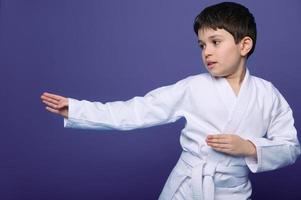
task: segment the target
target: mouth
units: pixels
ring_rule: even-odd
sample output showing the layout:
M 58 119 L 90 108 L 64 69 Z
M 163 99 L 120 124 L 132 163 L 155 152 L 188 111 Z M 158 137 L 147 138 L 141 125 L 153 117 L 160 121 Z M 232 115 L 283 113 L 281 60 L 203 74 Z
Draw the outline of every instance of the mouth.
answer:
M 210 61 L 206 63 L 208 64 L 207 65 L 208 69 L 210 69 L 214 68 L 214 67 L 217 62 L 214 62 Z

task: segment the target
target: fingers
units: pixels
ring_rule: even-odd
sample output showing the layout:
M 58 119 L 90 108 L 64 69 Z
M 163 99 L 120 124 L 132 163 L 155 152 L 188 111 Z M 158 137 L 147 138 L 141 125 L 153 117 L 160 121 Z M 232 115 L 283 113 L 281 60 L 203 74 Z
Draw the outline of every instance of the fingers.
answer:
M 206 137 L 209 139 L 219 139 L 223 138 L 224 139 L 229 137 L 231 135 L 229 134 L 211 134 Z
M 228 135 L 224 134 L 219 134 L 217 135 L 208 135 L 206 139 L 206 142 L 209 143 L 217 143 L 222 144 L 229 143 L 230 139 Z
M 226 144 L 212 143 L 207 143 L 208 145 L 209 146 L 214 150 L 219 152 L 231 155 L 235 155 L 235 151 L 234 153 L 232 148 L 234 147 L 230 144 Z
M 49 101 L 47 101 L 43 100 L 42 102 L 47 105 L 47 106 L 52 108 L 55 109 L 59 109 L 59 106 L 56 104 Z
M 225 144 L 219 143 L 207 143 L 209 147 L 210 145 L 212 148 L 223 149 L 231 149 L 232 146 L 230 144 L 224 143 Z
M 60 99 L 64 99 L 66 98 L 58 95 L 45 92 L 44 92 L 42 96 L 40 97 L 43 98 L 41 97 L 51 99 L 58 101 L 62 100 Z
M 61 113 L 57 110 L 47 106 L 46 109 L 47 110 L 51 112 L 56 114 L 60 114 Z
M 56 100 L 45 96 L 41 96 L 41 100 L 42 98 L 43 102 L 46 101 L 54 104 L 58 104 L 59 101 Z
M 223 138 L 209 139 L 207 137 L 206 141 L 207 143 L 211 143 L 224 144 L 229 143 L 229 140 L 227 138 Z
M 66 106 L 68 106 L 68 99 L 64 97 L 58 95 L 47 93 L 46 92 L 41 95 L 41 98 L 43 102 L 44 103 L 49 106 L 53 108 L 58 109 L 62 108 Z
M 232 145 L 230 144 L 229 135 L 227 134 L 214 134 L 212 135 L 208 135 L 206 139 L 206 141 L 207 145 L 211 147 L 216 151 L 228 154 L 230 154 Z
M 55 99 L 51 98 L 47 95 L 42 95 L 41 98 L 43 103 L 50 107 L 55 109 L 58 108 L 59 101 L 58 101 Z
M 64 97 L 57 95 L 45 92 L 41 95 L 40 99 L 41 98 L 43 103 L 46 104 L 46 110 L 48 110 L 50 112 L 61 115 L 64 117 L 68 117 L 68 99 Z

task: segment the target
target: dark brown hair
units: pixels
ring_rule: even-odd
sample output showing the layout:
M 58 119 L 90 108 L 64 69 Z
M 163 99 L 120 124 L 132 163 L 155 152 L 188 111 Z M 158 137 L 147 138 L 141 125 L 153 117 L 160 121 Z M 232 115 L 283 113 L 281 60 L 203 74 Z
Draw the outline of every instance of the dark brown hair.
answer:
M 253 41 L 253 46 L 247 56 L 248 58 L 252 54 L 255 48 L 257 31 L 254 16 L 249 12 L 248 8 L 247 8 L 240 4 L 232 2 L 224 2 L 214 5 L 210 6 L 204 9 L 195 19 L 193 29 L 194 27 L 194 31 L 198 36 L 198 30 L 201 29 L 210 28 L 215 30 L 220 29 L 224 29 L 230 33 L 234 38 L 236 44 L 241 41 L 244 37 L 249 36 Z

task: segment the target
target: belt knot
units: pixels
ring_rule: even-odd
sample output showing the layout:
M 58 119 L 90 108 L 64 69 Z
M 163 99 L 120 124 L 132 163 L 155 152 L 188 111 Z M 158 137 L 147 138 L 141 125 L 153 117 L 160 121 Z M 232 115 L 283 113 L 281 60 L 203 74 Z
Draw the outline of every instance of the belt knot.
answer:
M 213 163 L 210 163 L 206 162 L 203 167 L 203 176 L 207 176 L 214 177 L 216 171 L 216 167 L 217 165 Z

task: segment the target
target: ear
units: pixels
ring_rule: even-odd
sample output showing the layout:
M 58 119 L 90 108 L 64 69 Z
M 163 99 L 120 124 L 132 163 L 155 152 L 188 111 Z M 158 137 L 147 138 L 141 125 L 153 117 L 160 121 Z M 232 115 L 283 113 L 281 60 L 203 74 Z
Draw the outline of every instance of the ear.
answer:
M 253 41 L 249 36 L 245 36 L 240 42 L 240 52 L 242 56 L 247 56 L 248 52 L 249 53 L 253 46 Z

